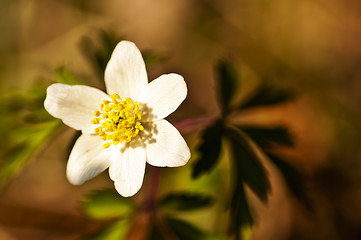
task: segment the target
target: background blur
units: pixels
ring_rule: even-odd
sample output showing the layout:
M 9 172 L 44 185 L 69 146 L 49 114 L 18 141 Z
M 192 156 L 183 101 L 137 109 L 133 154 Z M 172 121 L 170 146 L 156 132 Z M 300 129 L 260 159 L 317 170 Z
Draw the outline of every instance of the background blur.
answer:
M 175 72 L 184 76 L 188 86 L 188 98 L 169 119 L 175 123 L 189 118 L 218 116 L 220 112 L 217 101 L 213 68 L 219 59 L 229 58 L 241 73 L 240 91 L 246 95 L 262 81 L 268 81 L 297 93 L 297 98 L 291 103 L 248 111 L 235 115 L 232 121 L 269 125 L 286 124 L 295 138 L 294 148 L 278 148 L 277 152 L 286 157 L 292 165 L 305 175 L 306 193 L 314 205 L 310 211 L 290 194 L 280 174 L 272 164 L 265 163 L 273 188 L 267 205 L 263 204 L 249 191 L 249 200 L 256 218 L 251 239 L 361 239 L 361 134 L 360 130 L 361 98 L 361 4 L 355 0 L 301 0 L 297 1 L 235 0 L 220 1 L 210 0 L 190 1 L 140 0 L 134 1 L 112 0 L 103 1 L 87 0 L 1 0 L 0 5 L 0 93 L 3 100 L 10 93 L 29 89 L 38 83 L 49 85 L 55 81 L 60 69 L 65 68 L 87 85 L 102 88 L 102 74 L 86 57 L 91 49 L 87 43 L 92 42 L 100 49 L 104 32 L 120 40 L 125 39 L 135 42 L 141 51 L 156 53 L 148 67 L 149 79 L 153 79 L 164 73 Z M 66 161 L 76 132 L 64 125 L 60 129 L 38 140 L 45 141 L 28 162 L 20 168 L 13 166 L 16 170 L 0 188 L 0 239 L 8 240 L 27 239 L 76 239 L 99 229 L 105 224 L 86 219 L 79 210 L 79 201 L 92 190 L 113 187 L 106 172 L 80 186 L 71 186 L 65 178 Z M 196 180 L 191 179 L 190 174 L 196 153 L 185 168 L 162 170 L 161 187 L 160 192 L 189 189 L 213 193 L 219 203 L 230 201 L 223 196 L 223 187 L 229 180 L 226 175 L 227 161 L 211 174 Z M 201 210 L 183 216 L 200 228 L 221 235 L 226 233 L 225 221 L 227 209 L 220 203 L 209 210 Z M 17 108 L 6 108 L 3 101 L 0 122 L 1 146 L 8 146 L 10 123 L 19 117 L 10 113 Z M 183 133 L 192 150 L 199 143 L 199 131 Z M 134 198 L 141 198 L 144 189 Z M 142 188 L 147 185 L 147 177 Z

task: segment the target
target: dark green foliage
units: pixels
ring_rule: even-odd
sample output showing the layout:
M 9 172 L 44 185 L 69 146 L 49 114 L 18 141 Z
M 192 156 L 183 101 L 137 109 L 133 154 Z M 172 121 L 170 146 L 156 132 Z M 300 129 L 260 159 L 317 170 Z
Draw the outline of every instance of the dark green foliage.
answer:
M 229 230 L 231 235 L 237 239 L 242 239 L 241 228 L 253 225 L 253 218 L 247 202 L 244 186 L 247 185 L 262 201 L 266 203 L 271 187 L 266 171 L 261 162 L 255 148 L 259 147 L 265 151 L 275 145 L 280 145 L 288 147 L 293 146 L 294 142 L 287 128 L 283 126 L 270 127 L 254 126 L 232 126 L 225 120 L 233 110 L 241 110 L 254 107 L 267 106 L 284 103 L 294 98 L 293 93 L 264 84 L 250 97 L 236 108 L 230 106 L 232 100 L 236 91 L 237 83 L 240 80 L 236 70 L 232 64 L 226 61 L 221 61 L 215 68 L 219 90 L 219 101 L 222 111 L 222 115 L 218 121 L 213 125 L 205 129 L 202 138 L 201 144 L 198 148 L 200 156 L 193 169 L 193 177 L 197 177 L 206 172 L 211 171 L 216 164 L 220 155 L 221 149 L 221 140 L 223 136 L 228 137 L 232 153 L 232 176 L 234 187 L 231 197 Z M 281 171 L 285 171 L 291 173 L 291 175 L 284 173 L 286 181 L 289 181 L 290 187 L 298 188 L 298 177 L 292 177 L 294 172 L 282 162 L 275 162 Z M 302 197 L 294 188 L 295 195 Z M 253 143 L 258 144 L 253 147 Z
M 192 176 L 194 178 L 198 177 L 206 172 L 210 171 L 215 165 L 219 158 L 220 153 L 221 149 L 223 126 L 223 124 L 220 120 L 215 122 L 212 126 L 209 127 L 203 132 L 201 145 L 198 147 L 197 152 L 199 152 L 200 157 L 199 158 L 194 166 Z
M 0 114 L 1 116 L 0 135 L 4 137 L 0 141 L 2 148 L 0 151 L 0 183 L 2 184 L 13 175 L 17 173 L 29 160 L 48 138 L 52 136 L 61 125 L 61 121 L 51 116 L 44 108 L 44 102 L 46 95 L 46 90 L 48 85 L 38 83 L 33 85 L 30 89 L 24 90 L 15 90 L 11 91 L 5 95 L 1 95 L 0 102 Z M 73 85 L 82 83 L 72 73 L 62 66 L 55 71 L 56 82 Z
M 81 84 L 81 82 L 74 74 L 64 67 L 58 67 L 60 68 L 56 69 L 55 74 L 57 82 L 66 84 L 70 85 L 74 85 Z
M 9 179 L 12 175 L 16 174 L 28 161 L 31 157 L 42 144 L 47 140 L 49 136 L 53 134 L 60 124 L 60 122 L 56 120 L 53 121 L 45 122 L 37 124 L 33 124 L 25 126 L 22 126 L 13 131 L 10 135 L 7 136 L 7 143 L 3 144 L 3 148 L 0 153 L 1 154 L 0 169 L 0 185 L 5 181 Z
M 13 91 L 5 95 L 1 95 L 0 100 L 0 112 L 1 118 L 0 123 L 0 134 L 2 137 L 0 140 L 1 147 L 0 152 L 0 185 L 4 184 L 9 179 L 15 174 L 18 173 L 31 157 L 41 146 L 61 125 L 61 121 L 55 119 L 47 113 L 43 106 L 46 90 L 46 85 L 38 84 L 27 90 L 23 90 Z
M 288 146 L 293 146 L 293 140 L 287 128 L 282 126 L 275 127 L 249 126 L 239 126 L 238 128 L 245 133 L 254 141 L 260 146 L 263 147 L 267 147 L 271 144 L 274 143 L 283 145 Z
M 264 84 L 247 100 L 242 103 L 239 107 L 239 109 L 244 109 L 253 107 L 266 106 L 284 103 L 293 99 L 294 98 L 294 94 L 289 91 L 289 90 L 277 89 L 273 87 L 266 84 Z
M 244 187 L 246 183 L 262 201 L 266 202 L 268 193 L 270 190 L 270 184 L 267 176 L 265 170 L 254 152 L 251 148 L 248 142 L 237 129 L 231 129 L 227 130 L 227 135 L 230 141 L 230 145 L 233 155 L 232 163 L 233 169 L 233 179 L 234 187 L 230 210 L 230 217 L 231 219 L 229 227 L 230 234 L 234 236 L 237 239 L 242 239 L 241 232 L 242 227 L 253 225 L 253 218 L 246 199 Z
M 129 216 L 135 209 L 135 204 L 131 199 L 122 197 L 119 194 L 113 190 L 98 190 L 100 191 L 95 191 L 87 196 L 81 203 L 81 208 L 84 214 L 89 217 L 93 219 L 101 219 L 99 220 L 117 218 Z
M 122 220 L 124 221 L 119 221 L 114 224 L 111 225 L 106 228 L 105 228 L 91 236 L 88 236 L 81 239 L 85 240 L 120 240 L 125 238 L 123 237 L 125 237 L 130 225 L 128 221 L 126 221 Z
M 163 221 L 163 224 L 159 225 L 159 219 L 158 221 L 158 225 L 156 224 L 153 226 L 152 231 L 148 240 L 166 240 L 170 239 L 189 240 L 221 240 L 222 238 L 212 235 L 203 231 L 187 221 L 174 218 L 170 217 L 166 217 Z
M 188 222 L 187 222 L 183 220 L 172 218 L 167 218 L 167 221 L 168 225 L 178 238 L 180 240 L 204 240 L 209 239 L 208 235 L 204 232 Z
M 235 171 L 236 171 L 234 180 L 235 184 L 230 209 L 230 215 L 229 234 L 234 236 L 237 240 L 241 239 L 241 231 L 242 227 L 250 226 L 253 225 L 253 218 L 246 199 L 243 183 L 239 177 L 240 175 L 236 173 L 239 171 L 240 166 L 236 166 Z
M 168 53 L 161 53 L 153 51 L 146 50 L 148 51 L 142 51 L 142 54 L 145 64 L 147 67 L 148 68 L 159 63 L 163 62 L 169 58 L 170 57 L 166 54 Z
M 218 82 L 218 85 L 220 89 L 220 101 L 221 107 L 223 110 L 223 112 L 227 111 L 229 108 L 230 103 L 234 95 L 236 90 L 237 82 L 239 79 L 238 74 L 236 69 L 232 64 L 231 62 L 225 61 L 220 61 L 217 65 L 215 69 L 217 75 L 216 78 Z
M 206 207 L 210 206 L 213 202 L 213 201 L 212 197 L 204 195 L 193 193 L 172 193 L 164 197 L 159 201 L 159 205 L 163 208 L 169 210 L 184 211 L 195 210 Z
M 83 37 L 80 43 L 80 49 L 82 53 L 99 75 L 99 79 L 104 84 L 103 78 L 105 69 L 113 51 L 115 47 L 120 40 L 121 39 L 111 32 L 108 32 L 100 30 L 97 33 L 97 39 L 92 39 L 89 37 Z
M 189 240 L 221 240 L 225 239 L 219 236 L 209 233 L 202 230 L 187 221 L 170 217 L 166 217 L 160 221 L 162 221 L 161 225 L 158 219 L 155 223 L 152 229 L 150 236 L 147 240 L 166 240 L 170 239 Z
M 233 161 L 236 168 L 236 174 L 238 179 L 246 183 L 256 194 L 262 201 L 267 201 L 267 195 L 270 189 L 270 184 L 264 168 L 259 161 L 257 155 L 253 151 L 241 134 L 237 131 L 232 129 L 232 133 L 229 134 L 231 146 L 233 154 Z
M 148 240 L 166 240 L 166 239 L 162 234 L 157 226 L 153 226 L 152 231 L 150 233 L 150 237 L 149 235 Z

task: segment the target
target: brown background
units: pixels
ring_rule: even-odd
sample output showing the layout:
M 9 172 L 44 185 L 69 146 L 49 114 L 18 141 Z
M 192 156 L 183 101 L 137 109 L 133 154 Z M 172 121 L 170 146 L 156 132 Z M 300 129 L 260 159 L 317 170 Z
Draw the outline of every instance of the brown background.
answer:
M 283 106 L 246 112 L 237 115 L 231 120 L 239 122 L 252 122 L 269 125 L 283 123 L 289 125 L 296 138 L 296 148 L 278 150 L 309 177 L 306 184 L 309 194 L 315 205 L 312 215 L 289 194 L 281 177 L 272 165 L 267 164 L 273 188 L 270 201 L 266 207 L 249 192 L 249 197 L 257 217 L 253 239 L 361 239 L 361 153 L 359 149 L 360 142 L 361 72 L 361 4 L 354 0 L 312 0 L 289 1 L 285 0 L 265 1 L 236 0 L 220 1 L 211 0 L 193 1 L 160 0 L 150 1 L 94 1 L 50 0 L 46 1 L 24 0 L 3 0 L 0 4 L 0 80 L 1 94 L 16 88 L 26 88 L 40 79 L 50 84 L 55 68 L 65 66 L 86 80 L 87 85 L 101 87 L 92 68 L 85 60 L 79 49 L 80 40 L 85 36 L 95 37 L 100 29 L 110 30 L 125 39 L 135 42 L 141 50 L 153 50 L 170 56 L 167 60 L 149 69 L 149 78 L 153 79 L 163 73 L 176 72 L 184 76 L 188 86 L 189 94 L 182 106 L 169 120 L 176 122 L 186 118 L 219 115 L 214 86 L 213 65 L 221 58 L 231 58 L 240 68 L 245 81 L 240 85 L 243 93 L 250 92 L 260 80 L 266 78 L 300 93 L 298 100 Z M 113 186 L 106 173 L 78 187 L 71 186 L 64 177 L 69 144 L 76 132 L 65 126 L 35 154 L 28 165 L 0 191 L 0 239 L 76 239 L 79 235 L 96 230 L 101 225 L 83 218 L 77 208 L 79 200 L 90 190 Z M 195 185 L 190 179 L 190 172 L 194 156 L 189 165 L 181 170 L 164 170 L 161 192 L 171 189 L 199 189 L 205 180 L 199 180 Z M 224 234 L 225 228 L 222 220 L 228 217 L 221 207 L 205 213 L 197 213 L 189 218 L 203 229 Z M 223 164 L 219 173 L 211 176 L 216 184 L 208 190 L 217 193 L 228 180 L 224 174 L 228 164 Z M 192 149 L 198 141 L 196 132 L 185 135 Z

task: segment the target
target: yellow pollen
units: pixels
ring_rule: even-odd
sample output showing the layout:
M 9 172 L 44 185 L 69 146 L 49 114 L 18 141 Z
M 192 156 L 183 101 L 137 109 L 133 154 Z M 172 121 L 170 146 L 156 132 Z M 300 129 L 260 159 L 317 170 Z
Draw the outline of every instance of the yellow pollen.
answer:
M 107 148 L 111 146 L 111 144 L 117 145 L 120 142 L 126 142 L 128 143 L 139 134 L 139 131 L 145 130 L 141 123 L 142 113 L 139 109 L 140 107 L 139 103 L 133 101 L 129 98 L 125 98 L 123 102 L 118 94 L 112 94 L 111 97 L 112 101 L 104 100 L 100 105 L 100 110 L 96 110 L 94 113 L 95 118 L 91 120 L 91 123 L 98 126 L 94 130 L 102 139 L 107 142 L 103 144 L 103 148 Z

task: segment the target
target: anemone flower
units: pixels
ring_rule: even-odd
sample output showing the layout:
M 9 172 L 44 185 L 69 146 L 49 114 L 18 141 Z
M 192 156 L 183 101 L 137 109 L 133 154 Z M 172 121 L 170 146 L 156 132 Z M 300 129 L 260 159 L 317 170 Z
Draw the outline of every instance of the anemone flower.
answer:
M 141 53 L 134 43 L 127 41 L 121 41 L 116 47 L 109 61 L 105 71 L 105 82 L 107 93 L 92 87 L 81 85 L 69 85 L 57 83 L 48 87 L 47 94 L 44 104 L 46 110 L 55 117 L 60 119 L 71 128 L 82 131 L 81 135 L 77 140 L 70 154 L 66 171 L 68 180 L 74 185 L 78 185 L 89 179 L 94 177 L 109 167 L 109 176 L 114 182 L 116 190 L 123 196 L 127 197 L 136 194 L 142 185 L 147 161 L 151 165 L 159 167 L 177 167 L 186 164 L 190 157 L 190 151 L 185 141 L 177 129 L 164 118 L 177 109 L 187 95 L 187 87 L 182 76 L 172 73 L 163 75 L 149 83 L 144 62 Z

